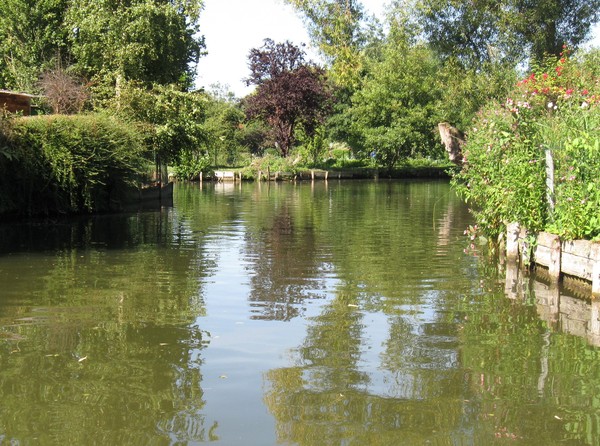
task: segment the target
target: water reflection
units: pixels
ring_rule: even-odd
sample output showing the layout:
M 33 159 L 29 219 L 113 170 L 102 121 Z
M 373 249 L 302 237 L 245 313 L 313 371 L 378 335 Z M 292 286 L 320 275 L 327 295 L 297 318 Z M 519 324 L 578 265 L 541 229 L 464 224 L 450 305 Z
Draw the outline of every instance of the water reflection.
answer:
M 205 266 L 185 240 L 185 230 L 170 211 L 79 219 L 47 225 L 2 226 L 2 253 L 0 257 L 0 341 L 0 441 L 31 442 L 42 444 L 149 444 L 176 441 L 204 441 L 214 435 L 211 428 L 215 421 L 206 421 L 201 411 L 205 403 L 201 386 L 201 352 L 208 345 L 208 335 L 195 323 L 196 315 L 204 313 L 204 304 L 197 277 L 202 276 Z
M 600 347 L 600 301 L 590 299 L 592 289 L 584 284 L 578 284 L 571 288 L 557 284 L 550 283 L 543 280 L 543 275 L 539 276 L 527 274 L 515 263 L 509 262 L 506 266 L 506 283 L 505 290 L 508 298 L 513 299 L 525 300 L 530 298 L 534 300 L 540 318 L 553 330 L 557 330 L 586 339 L 590 345 Z
M 174 208 L 79 220 L 67 225 L 1 229 L 0 285 L 0 443 L 35 444 L 205 444 L 382 444 L 524 444 L 598 444 L 600 428 L 600 350 L 586 343 L 598 316 L 563 316 L 566 297 L 551 295 L 535 300 L 524 282 L 507 282 L 522 298 L 506 299 L 506 281 L 497 265 L 465 254 L 464 228 L 471 222 L 464 206 L 445 182 L 331 182 L 308 184 L 225 184 L 177 185 Z M 557 325 L 586 334 L 586 339 L 568 334 Z

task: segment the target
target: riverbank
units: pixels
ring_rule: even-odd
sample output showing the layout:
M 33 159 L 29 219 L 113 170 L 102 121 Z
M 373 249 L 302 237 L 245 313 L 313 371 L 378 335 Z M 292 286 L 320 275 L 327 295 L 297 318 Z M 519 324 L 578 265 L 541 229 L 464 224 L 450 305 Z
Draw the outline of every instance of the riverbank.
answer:
M 219 169 L 208 175 L 200 175 L 199 180 L 224 182 L 231 181 L 306 181 L 342 179 L 419 179 L 450 179 L 456 170 L 454 165 L 440 165 L 438 166 L 407 166 L 391 169 L 365 167 L 322 169 L 299 168 L 293 171 L 283 170 L 260 169 L 256 170 L 246 168 L 242 169 Z

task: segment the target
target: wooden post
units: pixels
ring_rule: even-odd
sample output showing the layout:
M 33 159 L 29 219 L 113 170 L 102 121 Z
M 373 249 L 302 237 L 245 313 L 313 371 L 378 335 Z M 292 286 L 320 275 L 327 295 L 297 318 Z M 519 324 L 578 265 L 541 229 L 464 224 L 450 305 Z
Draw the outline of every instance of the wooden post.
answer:
M 554 163 L 552 153 L 550 149 L 545 149 L 546 167 L 546 179 L 547 195 L 548 209 L 551 217 L 554 213 L 555 204 L 554 199 Z
M 199 175 L 199 181 L 201 185 L 203 181 L 203 174 L 201 171 Z
M 507 225 L 506 250 L 507 261 L 517 261 L 519 256 L 519 245 L 518 240 L 520 232 L 520 227 L 519 223 L 511 223 Z
M 555 282 L 559 282 L 561 271 L 561 242 L 559 236 L 551 233 L 541 232 L 538 236 L 535 251 L 535 259 L 536 263 L 544 265 L 548 267 L 548 273 L 551 280 Z
M 600 298 L 600 243 L 593 243 L 591 248 L 590 257 L 593 261 L 592 274 L 592 298 Z
M 270 166 L 267 166 L 267 175 L 266 177 L 267 181 L 270 181 L 271 177 L 270 170 Z
M 314 181 L 315 177 L 314 172 L 313 168 L 312 170 L 311 168 L 311 181 L 315 182 Z
M 329 180 L 328 179 L 328 173 L 330 172 L 326 171 L 325 172 L 325 181 Z
M 527 228 L 520 228 L 519 239 L 519 252 L 521 261 L 521 265 L 530 268 L 532 265 L 532 251 L 528 237 L 529 234 Z

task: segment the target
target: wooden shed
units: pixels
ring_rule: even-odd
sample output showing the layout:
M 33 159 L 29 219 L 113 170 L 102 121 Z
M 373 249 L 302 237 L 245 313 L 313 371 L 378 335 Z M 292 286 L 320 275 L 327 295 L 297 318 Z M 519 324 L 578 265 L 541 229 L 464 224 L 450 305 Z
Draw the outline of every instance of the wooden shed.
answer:
M 31 114 L 31 99 L 36 96 L 28 94 L 4 90 L 0 90 L 0 109 L 4 109 L 11 113 L 16 113 L 20 112 L 24 115 L 27 116 Z

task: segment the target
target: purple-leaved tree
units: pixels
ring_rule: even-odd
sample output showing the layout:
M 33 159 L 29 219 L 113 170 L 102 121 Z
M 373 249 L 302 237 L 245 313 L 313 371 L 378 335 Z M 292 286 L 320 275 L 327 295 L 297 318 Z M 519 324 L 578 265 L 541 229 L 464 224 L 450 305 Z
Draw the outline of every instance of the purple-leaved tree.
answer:
M 287 157 L 295 139 L 294 132 L 300 125 L 308 137 L 313 135 L 317 128 L 324 120 L 331 109 L 332 95 L 325 74 L 325 70 L 313 64 L 304 62 L 304 51 L 290 42 L 278 43 L 266 38 L 262 47 L 250 50 L 249 59 L 250 76 L 246 81 L 248 85 L 256 85 L 256 90 L 245 99 L 246 116 L 250 119 L 262 119 L 267 123 L 271 131 L 271 135 L 283 157 Z

